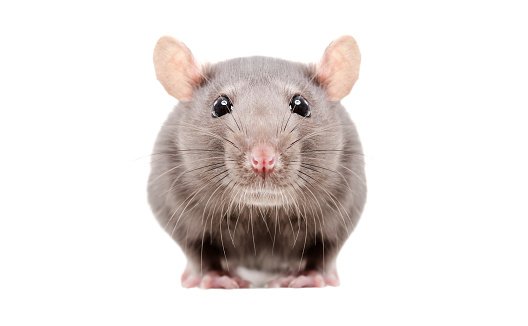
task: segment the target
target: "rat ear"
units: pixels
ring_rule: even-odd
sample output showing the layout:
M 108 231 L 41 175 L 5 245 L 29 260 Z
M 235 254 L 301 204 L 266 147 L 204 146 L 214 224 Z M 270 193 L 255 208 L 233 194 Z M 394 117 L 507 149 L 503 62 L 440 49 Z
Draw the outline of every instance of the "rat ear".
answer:
M 168 93 L 179 100 L 190 100 L 195 86 L 199 84 L 201 80 L 200 68 L 196 63 L 191 51 L 181 42 L 169 36 L 163 36 L 158 41 L 155 47 L 153 57 L 155 70 L 157 78 Z
M 330 98 L 340 100 L 349 94 L 359 75 L 359 70 L 361 58 L 358 46 L 354 38 L 348 35 L 341 37 L 334 41 L 327 47 L 321 60 L 316 67 L 316 76 L 319 82 L 326 90 Z

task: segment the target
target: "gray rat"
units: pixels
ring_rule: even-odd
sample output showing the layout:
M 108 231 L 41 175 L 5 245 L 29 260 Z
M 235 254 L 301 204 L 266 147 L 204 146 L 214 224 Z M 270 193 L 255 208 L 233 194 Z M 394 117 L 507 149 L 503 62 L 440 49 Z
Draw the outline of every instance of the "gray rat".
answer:
M 355 127 L 340 100 L 349 94 L 359 75 L 360 54 L 356 41 L 350 36 L 343 36 L 330 44 L 318 64 L 306 64 L 265 57 L 238 58 L 212 64 L 198 64 L 187 46 L 171 37 L 164 36 L 155 44 L 154 59 L 156 76 L 168 93 L 180 101 L 162 126 L 155 144 L 148 188 L 149 203 L 160 224 L 181 247 L 188 260 L 182 279 L 182 286 L 206 288 L 243 288 L 251 286 L 284 287 L 310 287 L 337 286 L 339 282 L 335 263 L 338 252 L 358 222 L 366 200 L 366 186 L 362 147 Z

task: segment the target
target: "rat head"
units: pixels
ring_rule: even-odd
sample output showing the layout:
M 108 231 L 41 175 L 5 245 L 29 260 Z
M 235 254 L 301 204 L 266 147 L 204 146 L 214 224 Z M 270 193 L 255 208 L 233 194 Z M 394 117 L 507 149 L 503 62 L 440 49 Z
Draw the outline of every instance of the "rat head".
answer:
M 166 35 L 157 42 L 154 55 L 156 75 L 168 93 L 181 101 L 165 124 L 174 152 L 174 167 L 181 170 L 176 176 L 189 187 L 188 192 L 203 193 L 205 200 L 219 196 L 226 205 L 290 207 L 309 200 L 306 195 L 316 197 L 347 185 L 345 175 L 349 172 L 340 170 L 352 156 L 340 155 L 346 150 L 354 150 L 354 144 L 359 144 L 353 124 L 339 101 L 350 92 L 359 75 L 360 54 L 355 40 L 349 36 L 344 36 L 331 43 L 318 64 L 305 64 L 264 57 L 239 58 L 213 64 L 198 65 L 187 46 Z

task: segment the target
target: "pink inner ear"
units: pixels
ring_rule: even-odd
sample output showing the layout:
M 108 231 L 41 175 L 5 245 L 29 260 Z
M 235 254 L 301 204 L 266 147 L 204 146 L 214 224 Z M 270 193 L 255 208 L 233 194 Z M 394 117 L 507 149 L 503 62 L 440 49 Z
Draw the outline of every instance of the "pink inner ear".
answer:
M 155 47 L 154 56 L 154 62 L 157 78 L 169 94 L 180 100 L 191 100 L 194 87 L 200 83 L 202 77 L 198 66 L 190 50 L 182 43 L 169 36 L 161 37 Z
M 174 54 L 173 58 L 169 62 L 170 67 L 167 71 L 172 72 L 170 76 L 167 76 L 171 79 L 169 82 L 171 86 L 171 92 L 167 91 L 179 100 L 190 100 L 194 91 L 194 87 L 198 85 L 201 80 L 201 75 L 198 66 L 189 50 L 186 48 L 187 51 L 180 51 Z
M 322 59 L 317 66 L 317 77 L 320 83 L 325 87 L 328 94 L 331 99 L 340 100 L 349 94 L 359 75 L 360 55 L 359 49 L 354 39 L 350 36 L 343 36 L 329 45 L 324 54 Z
M 316 69 L 317 79 L 319 83 L 326 86 L 328 82 L 329 75 L 329 71 L 328 67 L 326 63 L 325 57 L 324 56 L 318 64 L 317 62 Z

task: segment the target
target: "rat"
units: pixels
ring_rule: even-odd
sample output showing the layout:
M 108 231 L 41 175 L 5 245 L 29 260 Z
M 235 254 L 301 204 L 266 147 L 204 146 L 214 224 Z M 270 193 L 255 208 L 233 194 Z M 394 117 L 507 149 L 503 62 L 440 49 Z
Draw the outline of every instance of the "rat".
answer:
M 187 259 L 187 265 L 181 278 L 182 287 L 216 288 L 281 287 L 319 287 L 340 285 L 335 263 L 338 253 L 358 222 L 365 204 L 367 191 L 362 146 L 355 126 L 340 100 L 349 94 L 358 77 L 361 57 L 357 43 L 352 36 L 343 36 L 330 43 L 319 62 L 308 64 L 261 56 L 237 58 L 215 63 L 199 64 L 189 49 L 181 42 L 169 36 L 162 36 L 156 44 L 153 57 L 156 76 L 166 91 L 179 101 L 162 126 L 155 143 L 148 186 L 148 199 L 153 212 L 160 224 L 182 249 Z

